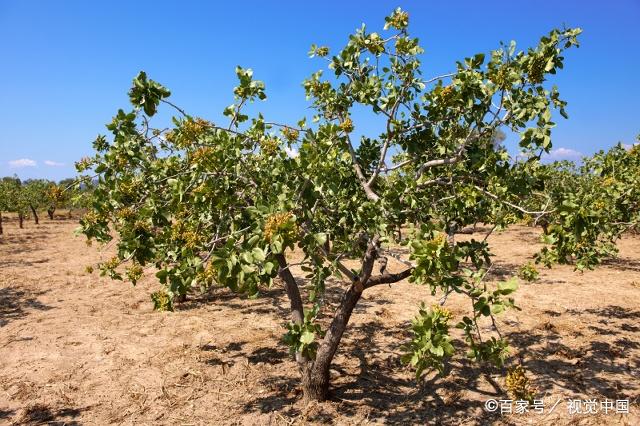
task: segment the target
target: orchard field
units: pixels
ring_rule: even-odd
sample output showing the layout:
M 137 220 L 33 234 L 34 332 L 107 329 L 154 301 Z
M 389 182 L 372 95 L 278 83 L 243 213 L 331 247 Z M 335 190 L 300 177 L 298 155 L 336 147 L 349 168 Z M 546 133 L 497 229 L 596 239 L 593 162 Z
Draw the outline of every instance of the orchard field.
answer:
M 165 85 L 139 70 L 127 90 L 128 105 L 120 107 L 92 143 L 91 153 L 75 162 L 76 177 L 60 181 L 3 176 L 0 188 L 0 421 L 10 424 L 478 424 L 640 424 L 640 134 L 634 143 L 599 141 L 598 148 L 573 160 L 557 158 L 552 133 L 558 122 L 569 118 L 568 104 L 555 83 L 583 39 L 581 27 L 551 29 L 525 48 L 512 41 L 455 61 L 445 74 L 431 71 L 419 39 L 410 33 L 410 14 L 398 7 L 371 29 L 363 24 L 340 47 L 312 44 L 308 53 L 321 67 L 301 83 L 308 106 L 283 122 L 271 117 L 266 85 L 251 68 L 235 67 L 237 84 L 228 94 L 232 101 L 215 120 L 194 115 Z M 37 167 L 35 159 L 10 160 L 11 167 Z
M 431 372 L 419 387 L 412 371 L 400 363 L 399 344 L 409 339 L 407 329 L 419 302 L 438 303 L 427 288 L 404 282 L 372 289 L 355 309 L 348 335 L 331 368 L 333 394 L 327 402 L 303 403 L 296 364 L 282 340 L 286 294 L 282 285 L 275 285 L 268 295 L 252 301 L 219 288 L 188 301 L 174 312 L 155 312 L 147 294 L 160 288 L 152 273 L 135 287 L 86 272 L 86 266 L 110 258 L 113 249 L 88 248 L 83 237 L 73 235 L 78 221 L 59 211 L 53 221 L 42 218 L 38 227 L 30 220 L 21 231 L 15 215 L 5 218 L 5 232 L 0 245 L 0 424 L 185 424 L 380 424 L 638 424 L 640 418 L 636 409 L 640 393 L 640 236 L 626 236 L 619 241 L 620 255 L 594 271 L 574 272 L 570 265 L 541 270 L 539 281 L 522 285 L 514 297 L 521 311 L 510 310 L 499 317 L 503 333 L 510 339 L 513 357 L 520 358 L 547 409 L 560 397 L 564 400 L 551 414 L 490 414 L 483 408 L 487 399 L 507 399 L 503 372 L 494 368 L 479 368 L 466 360 L 463 353 L 453 357 L 450 376 L 442 378 Z M 539 230 L 519 226 L 490 236 L 495 255 L 490 281 L 513 275 L 522 258 L 529 258 L 538 249 Z M 631 414 L 569 415 L 566 399 L 630 399 Z M 449 306 L 454 314 L 465 313 L 467 301 L 452 294 Z

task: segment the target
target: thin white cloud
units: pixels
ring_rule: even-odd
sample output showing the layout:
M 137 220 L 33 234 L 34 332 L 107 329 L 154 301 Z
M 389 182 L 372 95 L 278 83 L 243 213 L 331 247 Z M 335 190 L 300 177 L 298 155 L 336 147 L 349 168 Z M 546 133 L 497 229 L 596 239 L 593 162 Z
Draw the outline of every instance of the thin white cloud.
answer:
M 634 146 L 639 145 L 640 145 L 640 143 L 635 143 L 631 144 L 622 144 L 623 148 L 627 150 L 627 151 L 631 150 Z
M 45 165 L 53 167 L 61 167 L 65 166 L 65 163 L 58 162 L 50 160 L 45 160 L 44 163 Z
M 568 160 L 579 160 L 585 155 L 580 152 L 569 148 L 559 147 L 561 148 L 552 149 L 550 153 L 545 156 L 548 160 L 549 159 L 553 161 Z
M 23 158 L 24 159 L 11 160 L 8 162 L 10 167 L 13 168 L 36 167 L 37 166 L 37 162 L 31 159 Z
M 294 158 L 298 156 L 299 154 L 299 152 L 294 148 L 285 147 L 284 149 L 287 154 L 290 158 Z

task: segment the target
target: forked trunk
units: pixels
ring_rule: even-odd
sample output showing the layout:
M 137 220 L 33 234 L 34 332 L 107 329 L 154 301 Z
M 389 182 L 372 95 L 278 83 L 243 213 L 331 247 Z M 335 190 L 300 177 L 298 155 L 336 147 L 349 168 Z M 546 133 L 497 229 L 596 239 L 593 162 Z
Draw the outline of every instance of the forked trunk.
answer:
M 22 213 L 19 213 L 18 217 L 19 221 L 19 228 L 22 229 L 23 229 L 23 227 L 24 217 Z
M 50 220 L 52 220 L 54 219 L 54 215 L 55 209 L 53 208 L 49 208 L 47 211 L 47 213 L 49 217 Z
M 31 208 L 32 213 L 34 216 L 35 224 L 38 225 L 39 223 L 39 218 L 37 213 L 35 209 L 31 204 L 30 206 L 30 210 Z
M 328 330 L 318 349 L 315 361 L 303 370 L 302 377 L 303 392 L 305 400 L 312 400 L 323 401 L 327 399 L 329 392 L 329 369 L 349 320 L 354 308 L 361 297 L 362 291 L 357 289 L 353 284 L 343 296 L 340 305 Z

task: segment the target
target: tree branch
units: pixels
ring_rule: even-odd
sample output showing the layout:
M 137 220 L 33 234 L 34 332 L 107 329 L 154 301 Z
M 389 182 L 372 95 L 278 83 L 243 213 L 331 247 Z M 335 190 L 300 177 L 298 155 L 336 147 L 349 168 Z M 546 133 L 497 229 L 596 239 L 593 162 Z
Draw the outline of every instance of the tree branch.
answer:
M 413 271 L 414 268 L 409 268 L 397 273 L 386 273 L 370 277 L 363 287 L 366 289 L 377 285 L 386 284 L 390 284 L 398 282 L 409 277 Z

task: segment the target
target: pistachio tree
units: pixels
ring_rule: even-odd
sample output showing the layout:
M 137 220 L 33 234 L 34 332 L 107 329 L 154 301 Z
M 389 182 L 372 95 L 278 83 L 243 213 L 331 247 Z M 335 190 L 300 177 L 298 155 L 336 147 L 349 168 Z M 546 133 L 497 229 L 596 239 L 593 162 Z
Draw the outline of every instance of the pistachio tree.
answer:
M 140 72 L 129 92 L 131 109 L 119 110 L 107 127 L 111 135 L 94 140 L 95 156 L 80 160 L 78 170 L 97 182 L 90 211 L 81 220 L 81 231 L 89 238 L 106 244 L 117 233 L 117 256 L 101 265 L 102 274 L 135 282 L 152 266 L 163 289 L 151 295 L 157 309 L 172 309 L 193 290 L 219 286 L 256 298 L 264 288 L 284 285 L 291 313 L 284 338 L 300 368 L 305 398 L 323 400 L 328 396 L 330 367 L 355 306 L 369 288 L 408 279 L 442 296 L 443 304 L 452 291 L 470 298 L 470 313 L 458 319 L 441 307 L 422 307 L 412 328 L 414 339 L 405 345 L 405 360 L 417 369 L 417 376 L 432 369 L 439 370 L 454 351 L 449 334 L 450 323 L 463 330 L 471 359 L 502 364 L 508 356 L 508 344 L 497 331 L 483 337 L 481 321 L 496 325 L 494 316 L 513 306 L 514 279 L 489 286 L 484 279 L 491 264 L 487 235 L 467 241 L 456 241 L 455 232 L 477 222 L 508 227 L 510 215 L 531 215 L 535 220 L 550 213 L 549 197 L 495 139 L 501 127 L 520 134 L 522 150 L 532 155 L 525 169 L 535 172 L 541 154 L 551 149 L 552 110 L 566 117 L 565 103 L 546 80 L 563 67 L 565 50 L 577 45 L 578 29 L 552 30 L 536 46 L 519 52 L 514 42 L 459 61 L 444 75 L 425 77 L 421 63 L 422 47 L 408 32 L 409 14 L 399 9 L 385 19 L 384 31 L 371 33 L 364 25 L 349 37 L 345 47 L 333 54 L 327 46 L 312 46 L 310 55 L 326 62 L 331 76 L 319 71 L 304 81 L 304 89 L 315 114 L 296 123 L 274 123 L 261 114 L 250 117 L 245 106 L 266 99 L 265 85 L 248 69 L 237 67 L 238 84 L 233 91 L 235 101 L 224 110 L 224 124 L 193 116 L 169 100 L 170 91 Z M 352 112 L 368 108 L 382 124 L 383 132 L 374 135 Z M 175 115 L 170 126 L 154 125 L 154 116 L 160 107 L 172 109 Z M 409 228 L 401 240 L 409 256 L 397 256 L 392 248 L 399 227 Z M 341 294 L 335 310 L 328 303 L 331 285 Z M 542 205 L 535 211 L 526 205 Z
M 627 150 L 620 143 L 607 151 L 600 151 L 590 157 L 584 158 L 581 167 L 566 163 L 543 166 L 542 174 L 546 183 L 545 188 L 552 200 L 553 211 L 543 219 L 545 231 L 544 240 L 547 246 L 537 255 L 537 261 L 547 266 L 557 263 L 574 264 L 577 270 L 592 269 L 604 260 L 617 254 L 616 241 L 629 230 L 637 230 L 640 225 L 640 148 L 636 145 Z
M 0 196 L 2 199 L 0 202 L 0 210 L 16 213 L 18 215 L 19 225 L 21 229 L 24 227 L 24 222 L 25 218 L 28 218 L 30 211 L 30 201 L 28 192 L 26 191 L 22 181 L 16 176 L 11 177 L 4 177 L 0 182 Z
M 51 190 L 53 183 L 44 179 L 31 179 L 25 181 L 22 183 L 24 194 L 26 198 L 28 206 L 33 216 L 35 223 L 39 225 L 39 218 L 38 211 L 44 209 L 48 210 L 51 208 L 52 200 L 51 198 L 52 194 Z

